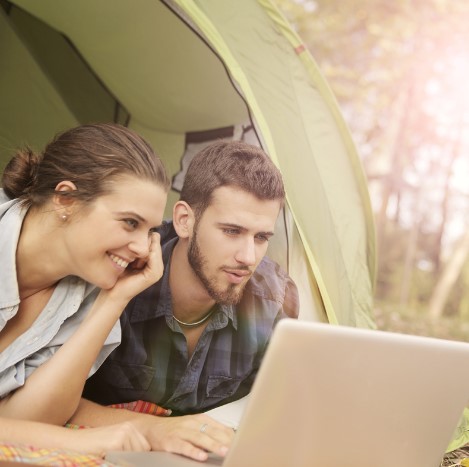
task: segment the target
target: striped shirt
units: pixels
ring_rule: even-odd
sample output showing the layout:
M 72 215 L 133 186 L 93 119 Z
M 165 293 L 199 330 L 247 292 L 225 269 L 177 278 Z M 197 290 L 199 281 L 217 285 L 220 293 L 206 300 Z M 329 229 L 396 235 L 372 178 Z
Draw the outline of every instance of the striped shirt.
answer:
M 189 359 L 185 337 L 178 323 L 173 319 L 169 283 L 169 270 L 171 254 L 178 237 L 169 222 L 161 234 L 165 270 L 161 280 L 140 294 L 131 301 L 121 317 L 122 343 L 109 357 L 94 376 L 86 384 L 84 397 L 105 405 L 136 400 L 149 401 L 173 410 L 173 414 L 184 414 L 201 412 L 238 399 L 249 393 L 273 329 L 279 319 L 286 317 L 298 318 L 299 301 L 297 288 L 289 276 L 275 263 L 267 258 L 263 259 L 246 286 L 241 301 L 236 305 L 218 306 Z

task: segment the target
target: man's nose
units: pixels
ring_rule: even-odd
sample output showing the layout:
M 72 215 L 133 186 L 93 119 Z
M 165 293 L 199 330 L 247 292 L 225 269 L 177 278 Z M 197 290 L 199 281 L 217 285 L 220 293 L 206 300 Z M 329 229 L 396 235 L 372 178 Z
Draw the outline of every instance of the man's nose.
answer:
M 238 250 L 236 257 L 236 261 L 245 265 L 251 266 L 256 264 L 256 248 L 255 244 L 254 239 L 250 238 L 243 241 Z

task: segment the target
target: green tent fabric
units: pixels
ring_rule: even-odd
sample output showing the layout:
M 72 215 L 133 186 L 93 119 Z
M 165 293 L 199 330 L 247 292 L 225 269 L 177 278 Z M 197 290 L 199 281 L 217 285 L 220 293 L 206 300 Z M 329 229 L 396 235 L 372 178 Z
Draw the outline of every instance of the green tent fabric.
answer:
M 288 206 L 279 221 L 275 238 L 268 253 L 286 268 L 300 287 L 301 318 L 373 328 L 372 302 L 375 273 L 375 236 L 368 192 L 359 159 L 335 100 L 313 59 L 287 22 L 269 0 L 240 0 L 230 2 L 215 0 L 138 0 L 131 2 L 123 0 L 40 0 L 0 0 L 0 19 L 0 163 L 2 168 L 16 146 L 27 143 L 39 149 L 57 132 L 76 124 L 97 121 L 116 121 L 129 126 L 144 135 L 160 154 L 171 174 L 176 175 L 181 169 L 181 159 L 191 140 L 202 141 L 211 137 L 245 138 L 262 146 L 282 171 L 286 185 Z M 169 207 L 178 196 L 175 190 L 170 197 Z

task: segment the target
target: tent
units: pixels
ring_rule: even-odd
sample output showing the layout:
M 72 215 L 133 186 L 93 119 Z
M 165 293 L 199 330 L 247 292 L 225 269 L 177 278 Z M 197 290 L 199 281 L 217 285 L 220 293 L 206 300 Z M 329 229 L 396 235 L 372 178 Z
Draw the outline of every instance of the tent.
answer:
M 116 121 L 129 126 L 147 138 L 161 156 L 175 182 L 168 206 L 177 198 L 177 188 L 192 153 L 208 141 L 218 138 L 243 139 L 263 147 L 283 173 L 287 194 L 287 206 L 279 219 L 275 240 L 269 247 L 269 254 L 286 268 L 300 289 L 300 318 L 373 328 L 372 303 L 375 274 L 375 236 L 367 186 L 356 150 L 332 93 L 312 57 L 286 20 L 270 0 L 11 0 L 0 0 L 0 168 L 4 167 L 14 148 L 25 143 L 40 150 L 55 133 L 77 124 L 96 121 Z

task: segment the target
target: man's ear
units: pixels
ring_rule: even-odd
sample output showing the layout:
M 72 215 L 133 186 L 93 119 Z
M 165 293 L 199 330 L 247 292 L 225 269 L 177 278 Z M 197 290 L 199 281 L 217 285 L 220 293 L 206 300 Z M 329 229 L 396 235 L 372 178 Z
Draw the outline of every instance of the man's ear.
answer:
M 78 190 L 76 186 L 73 182 L 69 181 L 63 181 L 56 185 L 55 192 L 52 199 L 55 209 L 61 217 L 62 219 L 66 219 L 63 216 L 67 217 L 72 214 L 73 206 L 76 202 L 76 199 L 72 196 L 68 196 L 71 192 Z
M 192 235 L 193 227 L 195 222 L 195 218 L 194 213 L 191 207 L 184 201 L 179 201 L 174 204 L 173 210 L 173 225 L 177 234 L 181 238 L 188 238 Z

